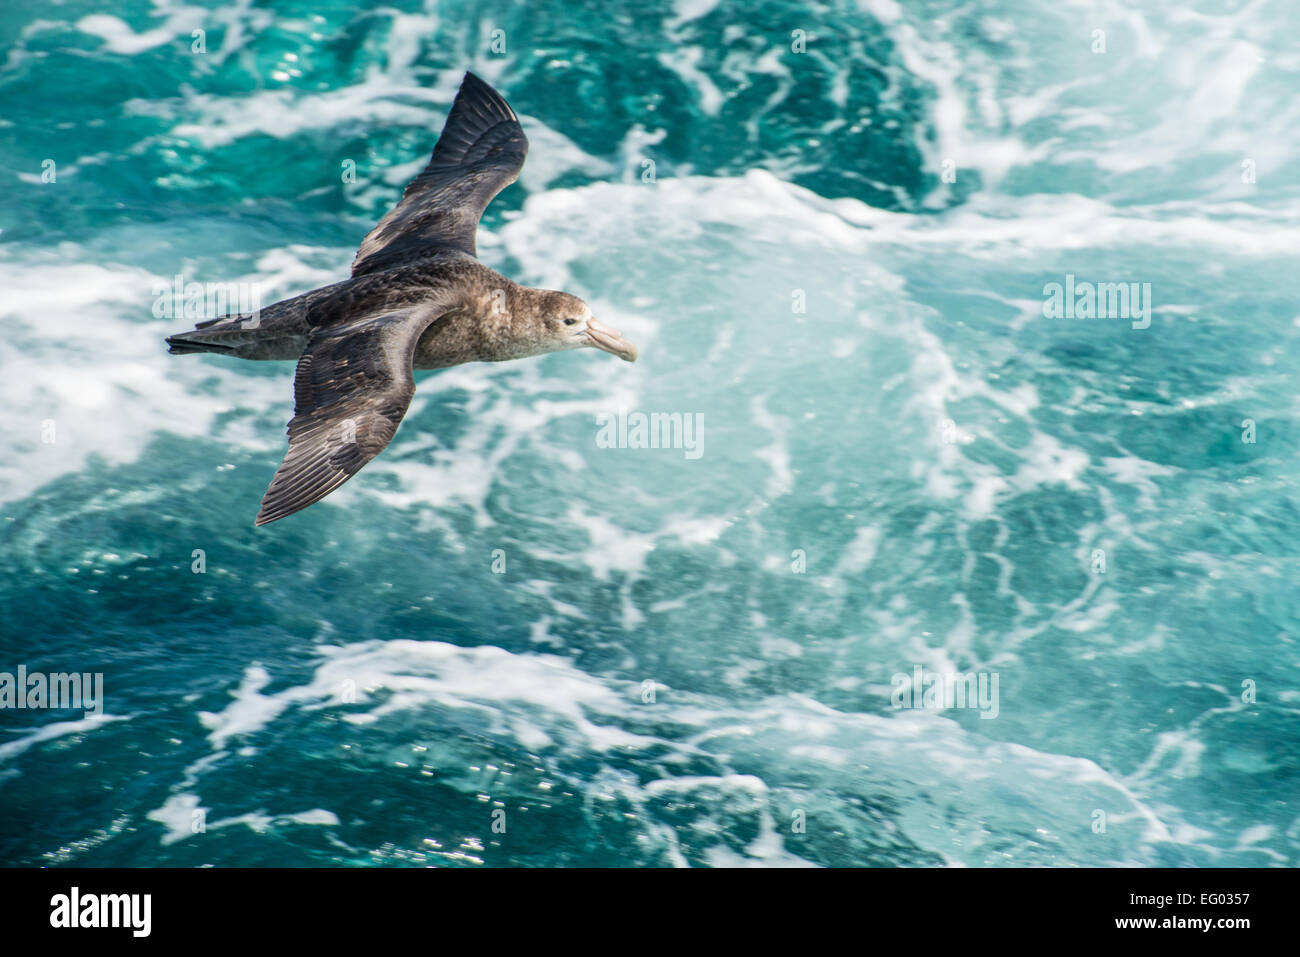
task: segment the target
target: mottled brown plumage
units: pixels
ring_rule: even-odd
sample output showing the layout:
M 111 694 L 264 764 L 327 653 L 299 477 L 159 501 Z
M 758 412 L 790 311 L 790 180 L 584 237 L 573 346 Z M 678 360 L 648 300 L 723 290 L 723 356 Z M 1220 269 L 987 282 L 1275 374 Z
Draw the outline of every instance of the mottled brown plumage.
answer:
M 354 260 L 351 278 L 272 305 L 256 313 L 200 323 L 195 330 L 167 338 L 171 353 L 216 352 L 248 359 L 298 359 L 294 383 L 295 414 L 289 425 L 289 450 L 264 497 L 255 524 L 264 525 L 311 505 L 346 481 L 390 443 L 414 393 L 413 369 L 436 369 L 476 361 L 503 361 L 591 345 L 634 362 L 637 349 L 597 321 L 583 301 L 567 293 L 523 287 L 476 261 L 475 234 L 481 214 L 493 197 L 517 178 L 529 146 L 517 117 L 499 93 L 467 72 L 427 167 L 407 186 L 402 199 L 364 239 Z

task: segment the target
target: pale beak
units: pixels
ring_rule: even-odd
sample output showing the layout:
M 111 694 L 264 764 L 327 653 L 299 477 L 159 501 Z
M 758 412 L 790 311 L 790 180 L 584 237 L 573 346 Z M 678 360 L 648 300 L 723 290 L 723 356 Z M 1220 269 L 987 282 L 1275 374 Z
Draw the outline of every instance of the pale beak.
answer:
M 594 318 L 587 320 L 585 332 L 588 344 L 608 352 L 630 362 L 635 362 L 638 353 L 635 346 L 622 338 L 622 334 L 618 331 L 606 326 L 599 322 Z

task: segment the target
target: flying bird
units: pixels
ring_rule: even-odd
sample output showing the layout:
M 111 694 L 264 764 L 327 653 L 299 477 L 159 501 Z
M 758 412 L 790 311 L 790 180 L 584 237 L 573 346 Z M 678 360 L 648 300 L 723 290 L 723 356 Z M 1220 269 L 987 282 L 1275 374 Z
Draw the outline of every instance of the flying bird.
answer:
M 194 330 L 166 338 L 171 354 L 216 353 L 254 360 L 296 359 L 294 416 L 288 424 L 289 449 L 262 500 L 255 525 L 273 522 L 315 503 L 346 482 L 390 443 L 414 395 L 413 369 L 438 369 L 474 361 L 503 361 L 582 347 L 595 347 L 632 362 L 638 350 L 618 332 L 598 322 L 585 302 L 569 293 L 523 287 L 477 261 L 475 234 L 486 204 L 519 176 L 529 146 L 517 116 L 498 91 L 467 71 L 426 168 L 407 187 L 400 202 L 363 238 L 348 279 L 277 303 L 255 313 L 199 322 Z

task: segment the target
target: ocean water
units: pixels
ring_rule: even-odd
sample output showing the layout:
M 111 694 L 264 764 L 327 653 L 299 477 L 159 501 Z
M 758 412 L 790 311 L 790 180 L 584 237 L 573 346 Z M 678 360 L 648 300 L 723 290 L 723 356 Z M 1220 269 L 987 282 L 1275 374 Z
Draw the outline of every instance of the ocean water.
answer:
M 635 866 L 1296 866 L 1300 861 L 1300 509 L 1298 498 L 1300 44 L 1286 0 L 950 0 L 587 2 L 119 2 L 62 1 L 0 7 L 0 672 L 102 673 L 102 710 L 0 708 L 0 863 L 28 865 Z M 284 450 L 292 365 L 166 354 L 162 338 L 193 323 L 156 313 L 170 282 L 243 283 L 268 303 L 346 276 L 357 243 L 425 161 L 466 68 L 503 90 L 533 144 L 523 175 L 485 214 L 480 258 L 523 283 L 573 291 L 641 347 L 634 367 L 592 350 L 417 375 L 418 394 L 393 444 L 345 487 L 309 510 L 258 530 L 251 519 Z M 1052 316 L 1050 284 L 1137 283 L 1130 315 Z M 700 428 L 675 448 L 607 447 L 602 422 L 671 413 Z M 946 675 L 968 675 L 987 695 L 976 704 L 911 694 Z

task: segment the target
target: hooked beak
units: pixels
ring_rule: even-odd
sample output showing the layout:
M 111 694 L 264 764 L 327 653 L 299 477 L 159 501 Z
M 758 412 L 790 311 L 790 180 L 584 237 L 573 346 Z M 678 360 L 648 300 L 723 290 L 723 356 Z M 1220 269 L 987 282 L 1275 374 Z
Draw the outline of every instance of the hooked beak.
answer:
M 604 325 L 592 318 L 587 320 L 585 331 L 587 344 L 603 350 L 630 362 L 635 362 L 638 353 L 635 346 L 629 342 L 623 339 L 620 332 Z

